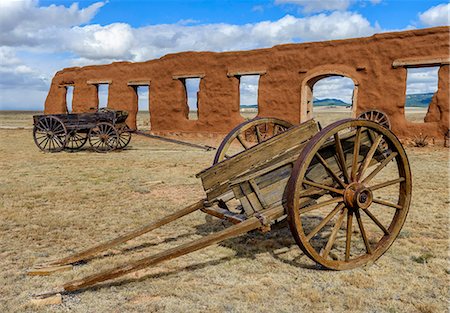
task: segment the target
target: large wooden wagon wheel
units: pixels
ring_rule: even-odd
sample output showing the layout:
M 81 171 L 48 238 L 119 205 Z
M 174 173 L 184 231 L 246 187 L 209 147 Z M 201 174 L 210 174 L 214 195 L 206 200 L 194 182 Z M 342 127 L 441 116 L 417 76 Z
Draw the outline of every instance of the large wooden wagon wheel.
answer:
M 288 184 L 288 218 L 291 231 L 296 241 L 305 254 L 324 267 L 337 270 L 349 269 L 375 261 L 389 248 L 401 230 L 408 212 L 411 198 L 411 175 L 408 160 L 402 145 L 393 133 L 375 122 L 364 120 L 342 120 L 334 123 L 325 128 L 313 137 L 303 150 L 294 168 Z
M 256 118 L 242 123 L 235 127 L 222 141 L 216 153 L 213 163 L 214 164 L 231 157 L 261 142 L 279 134 L 285 131 L 294 125 L 281 119 L 266 117 L 261 118 Z
M 90 129 L 88 137 L 89 137 L 89 142 L 93 149 L 98 152 L 108 152 L 113 150 L 117 148 L 119 135 L 115 127 L 110 123 L 104 122 L 100 122 L 94 127 Z
M 118 138 L 117 149 L 122 149 L 126 147 L 129 143 L 131 139 L 131 132 L 129 128 L 125 126 L 118 130 L 118 134 L 119 136 Z
M 36 144 L 42 151 L 47 152 L 58 152 L 64 149 L 66 143 L 66 139 L 67 131 L 65 126 L 63 122 L 58 118 L 54 116 L 44 116 L 39 119 L 38 123 L 34 126 L 33 133 L 34 140 Z
M 68 132 L 66 145 L 65 148 L 69 150 L 77 150 L 83 147 L 86 142 L 87 142 L 88 138 L 88 134 L 86 133 L 82 133 L 76 130 L 72 130 Z
M 377 110 L 367 110 L 369 111 L 362 112 L 358 117 L 358 118 L 363 119 L 374 121 L 380 124 L 384 127 L 388 129 L 391 129 L 391 125 L 390 121 L 388 117 L 384 112 Z

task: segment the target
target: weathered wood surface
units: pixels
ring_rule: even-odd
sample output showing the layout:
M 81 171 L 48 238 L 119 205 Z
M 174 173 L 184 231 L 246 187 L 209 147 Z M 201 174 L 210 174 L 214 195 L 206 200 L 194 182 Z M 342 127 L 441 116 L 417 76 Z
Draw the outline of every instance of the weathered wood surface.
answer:
M 311 120 L 292 128 L 288 131 L 261 143 L 229 159 L 223 161 L 197 174 L 197 177 L 202 179 L 203 186 L 207 194 L 208 200 L 212 200 L 226 192 L 229 188 L 229 183 L 238 176 L 261 166 L 289 150 L 300 150 L 307 140 L 317 133 L 318 127 L 315 121 Z
M 50 268 L 59 265 L 72 264 L 85 259 L 98 253 L 128 241 L 169 223 L 188 214 L 201 209 L 204 207 L 204 199 L 197 202 L 163 218 L 156 222 L 154 222 L 115 238 L 90 248 L 61 259 L 49 262 L 49 263 L 38 266 L 36 270 L 32 270 L 33 274 L 37 270 L 43 272 L 46 268 Z
M 282 205 L 286 202 L 286 187 L 292 171 L 293 164 L 298 158 L 300 151 L 296 150 L 292 150 L 285 153 L 265 164 L 261 167 L 239 176 L 229 184 L 234 192 L 236 199 L 240 200 L 243 207 L 246 212 L 260 211 L 263 207 Z M 320 154 L 332 172 L 338 172 L 342 166 L 344 166 L 348 169 L 352 167 L 353 153 L 354 153 L 353 144 L 355 140 L 355 132 L 351 132 L 340 138 L 340 145 L 335 145 L 335 140 L 331 140 L 320 149 Z M 312 181 L 318 182 L 333 187 L 336 183 L 330 176 L 319 160 L 315 160 L 311 165 L 308 174 L 308 178 Z M 371 151 L 370 147 L 374 147 L 373 140 L 371 135 L 368 131 L 364 131 L 359 134 L 360 149 L 360 156 L 355 159 L 362 163 L 367 153 L 375 154 L 378 151 L 376 155 L 378 159 L 381 157 L 381 152 L 377 150 Z M 374 165 L 377 161 L 372 158 L 370 164 L 362 164 L 361 166 L 366 167 Z M 341 160 L 345 160 L 345 165 L 342 165 Z
M 74 128 L 85 127 L 90 128 L 94 127 L 97 123 L 102 122 L 109 122 L 113 124 L 124 124 L 129 114 L 126 111 L 109 110 L 102 112 L 98 112 L 70 114 L 62 114 L 40 115 L 33 115 L 34 125 L 36 125 L 40 118 L 47 116 L 54 116 L 58 118 L 63 122 L 66 127 L 70 128 Z

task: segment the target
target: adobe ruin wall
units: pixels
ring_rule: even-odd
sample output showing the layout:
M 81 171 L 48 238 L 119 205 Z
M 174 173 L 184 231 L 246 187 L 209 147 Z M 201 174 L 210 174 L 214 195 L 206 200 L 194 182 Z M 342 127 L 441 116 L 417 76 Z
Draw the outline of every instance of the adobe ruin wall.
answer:
M 211 52 L 186 52 L 167 55 L 162 58 L 139 63 L 121 62 L 104 65 L 69 68 L 57 72 L 53 79 L 45 104 L 45 114 L 67 113 L 66 96 L 67 86 L 74 86 L 72 105 L 73 112 L 87 112 L 98 109 L 98 84 L 109 83 L 108 108 L 127 110 L 130 114 L 126 124 L 135 129 L 138 104 L 137 86 L 148 85 L 152 131 L 159 133 L 226 133 L 243 120 L 240 114 L 239 76 L 253 74 L 260 74 L 258 93 L 258 116 L 278 117 L 296 124 L 311 118 L 310 100 L 314 83 L 323 77 L 339 75 L 351 78 L 355 83 L 353 115 L 357 115 L 365 110 L 376 109 L 385 112 L 391 120 L 393 131 L 401 137 L 413 137 L 421 133 L 441 140 L 449 127 L 449 26 L 379 34 L 363 38 L 307 43 L 278 45 L 271 48 L 245 51 L 215 53 Z M 439 66 L 438 89 L 433 98 L 424 122 L 415 124 L 406 120 L 405 110 L 407 67 Z M 198 96 L 198 120 L 189 120 L 184 78 L 201 78 Z

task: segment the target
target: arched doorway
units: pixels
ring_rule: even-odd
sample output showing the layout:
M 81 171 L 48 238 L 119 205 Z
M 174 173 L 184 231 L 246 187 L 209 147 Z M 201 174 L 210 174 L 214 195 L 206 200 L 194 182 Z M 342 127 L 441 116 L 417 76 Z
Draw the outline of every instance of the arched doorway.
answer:
M 357 108 L 358 90 L 359 83 L 356 79 L 343 71 L 329 70 L 322 70 L 320 71 L 315 71 L 310 74 L 303 80 L 301 90 L 301 95 L 300 118 L 301 122 L 314 118 L 320 121 L 322 126 L 324 126 L 334 121 L 345 118 L 356 117 Z

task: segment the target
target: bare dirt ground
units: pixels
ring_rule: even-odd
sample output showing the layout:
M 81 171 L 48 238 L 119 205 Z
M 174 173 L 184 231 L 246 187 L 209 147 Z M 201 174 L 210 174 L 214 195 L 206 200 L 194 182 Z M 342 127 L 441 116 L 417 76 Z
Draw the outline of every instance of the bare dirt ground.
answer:
M 449 176 L 449 150 L 443 147 L 407 148 L 413 175 L 413 198 L 408 218 L 398 239 L 388 251 L 373 266 L 340 272 L 320 270 L 299 250 L 285 224 L 266 234 L 254 232 L 132 274 L 83 292 L 63 295 L 63 304 L 41 307 L 30 304 L 31 294 L 48 291 L 67 281 L 178 245 L 224 227 L 218 219 L 205 219 L 204 213 L 196 213 L 121 246 L 70 271 L 46 277 L 30 277 L 25 275 L 27 269 L 38 263 L 64 256 L 140 226 L 177 210 L 203 197 L 201 182 L 194 175 L 211 164 L 215 153 L 134 136 L 128 150 L 106 154 L 93 153 L 87 150 L 75 153 L 43 154 L 34 144 L 30 129 L 0 129 L 0 196 L 0 312 L 283 312 L 443 312 L 448 310 L 449 278 Z M 0 114 L 0 126 L 31 127 L 31 114 Z M 343 115 L 328 113 L 320 116 L 327 121 Z M 218 141 L 195 139 L 194 142 L 218 145 Z M 140 115 L 143 126 L 147 117 Z

